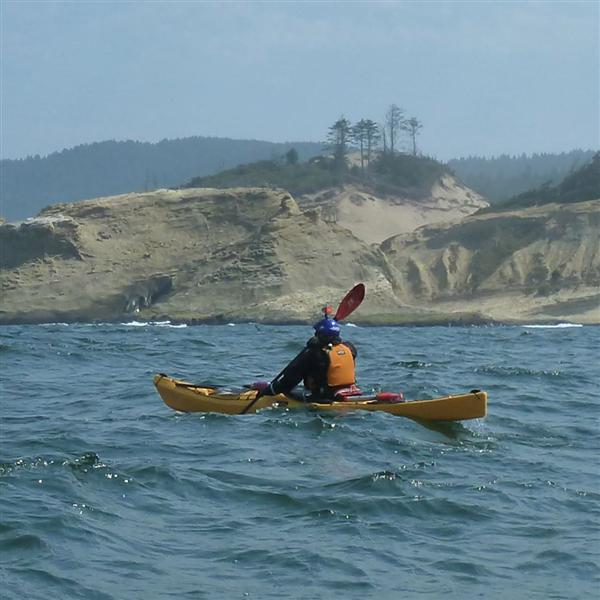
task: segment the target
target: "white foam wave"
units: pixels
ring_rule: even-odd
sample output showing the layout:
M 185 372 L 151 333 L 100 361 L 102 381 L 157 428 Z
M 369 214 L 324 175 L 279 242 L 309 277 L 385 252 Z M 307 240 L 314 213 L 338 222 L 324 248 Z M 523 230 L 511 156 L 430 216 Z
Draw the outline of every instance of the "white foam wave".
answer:
M 536 324 L 526 325 L 521 326 L 527 328 L 553 329 L 572 328 L 578 328 L 584 326 L 582 324 L 568 323 L 559 323 L 561 324 L 545 325 Z
M 188 324 L 172 324 L 171 321 L 150 321 L 146 322 L 133 321 L 125 323 L 120 324 L 124 326 L 135 327 L 140 327 L 155 326 L 159 327 L 182 328 L 186 328 Z

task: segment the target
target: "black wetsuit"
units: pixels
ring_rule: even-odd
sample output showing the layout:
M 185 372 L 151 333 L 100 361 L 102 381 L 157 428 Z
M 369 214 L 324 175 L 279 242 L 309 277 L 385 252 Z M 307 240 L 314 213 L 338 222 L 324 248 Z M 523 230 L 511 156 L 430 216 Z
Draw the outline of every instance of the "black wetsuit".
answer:
M 328 344 L 320 340 L 315 336 L 308 341 L 304 349 L 284 370 L 281 375 L 271 382 L 272 394 L 288 393 L 303 380 L 314 398 L 332 398 L 336 390 L 328 386 L 327 377 L 329 362 L 328 354 L 322 349 Z M 349 348 L 355 360 L 357 351 L 353 343 L 342 341 L 339 337 L 329 341 L 334 347 L 341 343 Z

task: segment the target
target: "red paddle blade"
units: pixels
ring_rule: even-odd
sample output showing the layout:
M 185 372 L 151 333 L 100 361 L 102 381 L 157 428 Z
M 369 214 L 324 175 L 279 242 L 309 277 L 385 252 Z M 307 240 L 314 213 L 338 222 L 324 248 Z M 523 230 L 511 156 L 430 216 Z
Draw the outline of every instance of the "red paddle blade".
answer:
M 363 301 L 365 294 L 365 287 L 363 283 L 359 283 L 349 291 L 340 303 L 334 318 L 337 321 L 343 320 L 353 312 Z

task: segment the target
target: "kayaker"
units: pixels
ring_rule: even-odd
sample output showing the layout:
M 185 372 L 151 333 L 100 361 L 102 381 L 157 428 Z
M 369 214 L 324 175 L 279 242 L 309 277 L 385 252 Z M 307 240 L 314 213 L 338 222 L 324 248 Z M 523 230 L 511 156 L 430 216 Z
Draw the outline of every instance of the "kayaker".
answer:
M 309 392 L 312 399 L 342 400 L 349 396 L 361 395 L 356 385 L 355 366 L 357 351 L 353 344 L 340 338 L 340 326 L 331 316 L 330 306 L 323 310 L 326 316 L 314 325 L 315 335 L 309 339 L 303 351 L 273 380 L 258 391 L 258 397 L 283 393 L 288 393 L 302 381 Z

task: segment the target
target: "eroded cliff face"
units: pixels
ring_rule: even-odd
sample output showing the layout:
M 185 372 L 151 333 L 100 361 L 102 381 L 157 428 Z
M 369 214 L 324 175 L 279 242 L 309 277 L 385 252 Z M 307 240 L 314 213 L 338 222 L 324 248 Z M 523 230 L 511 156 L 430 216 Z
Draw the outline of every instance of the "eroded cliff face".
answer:
M 455 224 L 428 225 L 410 233 L 389 238 L 381 244 L 372 244 L 329 217 L 321 204 L 303 211 L 286 191 L 257 188 L 224 190 L 208 189 L 162 190 L 53 206 L 32 221 L 21 224 L 0 224 L 0 323 L 113 320 L 134 318 L 215 321 L 311 322 L 324 302 L 336 303 L 359 280 L 367 285 L 367 299 L 352 318 L 367 323 L 439 322 L 473 320 L 600 322 L 599 305 L 600 266 L 599 233 L 600 201 L 531 209 L 512 213 L 473 215 Z
M 2 292 L 1 323 L 17 322 L 111 320 L 128 315 L 151 318 L 199 319 L 251 319 L 275 321 L 312 318 L 321 303 L 338 300 L 351 285 L 361 279 L 375 291 L 381 287 L 389 293 L 390 285 L 384 273 L 385 262 L 380 252 L 357 239 L 346 229 L 323 220 L 318 210 L 302 213 L 293 198 L 285 191 L 258 189 L 210 190 L 209 188 L 126 195 L 52 207 L 42 212 L 37 219 L 18 225 L 0 225 L 0 245 L 3 263 L 0 278 Z M 396 306 L 394 297 L 384 293 L 388 306 Z
M 566 205 L 547 205 L 519 211 L 473 215 L 452 226 L 426 226 L 413 233 L 388 239 L 381 246 L 393 269 L 401 291 L 401 301 L 410 304 L 420 301 L 440 311 L 450 312 L 467 305 L 499 320 L 534 320 L 559 318 L 587 322 L 600 322 L 600 200 Z
M 244 219 L 236 219 L 242 197 L 234 192 L 211 193 L 204 190 L 173 192 L 166 190 L 149 194 L 132 194 L 65 205 L 56 205 L 42 212 L 37 219 L 17 226 L 6 224 L 0 227 L 0 243 L 3 257 L 2 284 L 3 299 L 0 317 L 10 320 L 53 320 L 108 319 L 155 303 L 158 298 L 171 292 L 176 278 L 211 253 L 216 241 L 226 239 L 232 242 L 242 239 L 278 210 L 281 199 L 278 194 L 248 193 L 244 202 Z
M 390 236 L 411 232 L 424 225 L 442 222 L 446 223 L 455 222 L 489 205 L 483 197 L 460 183 L 453 176 L 446 174 L 437 179 L 428 192 L 417 197 L 388 194 L 379 194 L 372 188 L 346 184 L 338 188 L 323 190 L 317 193 L 300 196 L 297 200 L 301 208 L 306 209 L 321 207 L 324 219 L 338 224 L 352 231 L 355 236 L 368 243 L 381 243 Z

